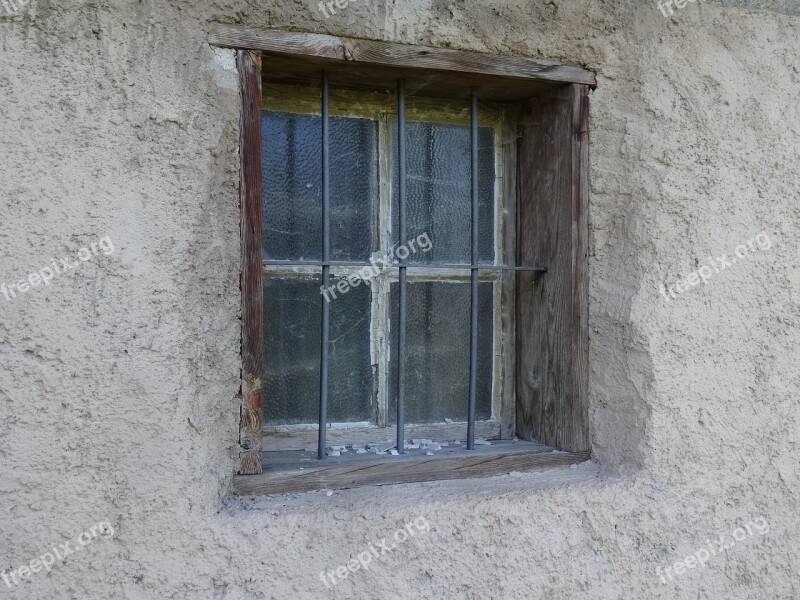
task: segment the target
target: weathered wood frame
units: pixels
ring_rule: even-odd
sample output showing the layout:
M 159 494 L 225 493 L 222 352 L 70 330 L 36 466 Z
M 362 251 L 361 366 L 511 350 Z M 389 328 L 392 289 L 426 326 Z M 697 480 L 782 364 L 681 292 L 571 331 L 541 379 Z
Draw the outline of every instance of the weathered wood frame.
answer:
M 537 262 L 547 265 L 548 273 L 518 273 L 517 278 L 517 430 L 518 436 L 570 451 L 586 451 L 590 449 L 588 413 L 588 259 L 589 85 L 571 84 L 530 102 L 522 123 L 519 151 L 519 227 L 518 258 L 522 263 Z
M 239 474 L 245 475 L 262 473 L 263 378 L 263 293 L 261 273 L 262 249 L 261 92 L 261 57 L 256 53 L 246 50 L 237 50 L 237 57 L 242 105 L 240 133 L 240 162 L 241 241 L 242 263 L 241 281 L 242 301 L 242 368 L 239 443 Z
M 502 232 L 506 240 L 517 238 L 517 264 L 546 264 L 547 274 L 521 273 L 504 275 L 503 295 L 515 298 L 516 311 L 502 318 L 515 321 L 516 355 L 515 376 L 505 375 L 516 388 L 516 423 L 503 423 L 504 438 L 514 426 L 518 436 L 569 451 L 560 455 L 559 465 L 586 460 L 591 445 L 588 418 L 588 93 L 597 84 L 593 73 L 579 67 L 516 57 L 505 57 L 312 34 L 266 31 L 216 24 L 209 33 L 209 43 L 236 49 L 242 93 L 241 146 L 242 255 L 242 392 L 239 475 L 256 475 L 262 472 L 262 424 L 263 290 L 261 280 L 261 68 L 259 52 L 277 61 L 300 56 L 316 67 L 335 68 L 341 73 L 354 65 L 352 84 L 359 87 L 387 70 L 392 78 L 417 76 L 431 96 L 459 94 L 477 84 L 488 98 L 511 103 L 529 97 L 517 136 L 518 159 L 515 173 L 504 172 L 504 192 L 517 187 L 517 230 Z M 268 474 L 236 483 L 239 493 L 268 493 L 314 488 L 308 482 L 275 490 Z M 482 475 L 502 473 L 506 462 L 517 470 L 537 470 L 547 464 L 550 454 L 544 453 L 529 461 L 488 459 L 498 470 L 478 468 Z M 401 481 L 451 478 L 444 466 L 431 469 L 427 459 L 417 475 L 407 473 Z M 359 484 L 397 483 L 396 474 L 381 478 L 373 468 L 369 479 Z
M 257 477 L 237 477 L 234 482 L 234 493 L 245 495 L 261 495 L 302 492 L 325 489 L 342 489 L 370 485 L 378 485 L 489 477 L 512 472 L 533 472 L 565 467 L 588 460 L 590 453 L 553 452 L 551 448 L 536 443 L 504 441 L 492 446 L 478 446 L 470 451 L 463 448 L 445 448 L 434 457 L 411 453 L 399 456 L 366 457 L 362 455 L 348 455 L 328 465 L 320 465 L 320 461 L 306 453 L 295 452 L 279 453 L 271 459 L 271 468 Z
M 209 43 L 217 46 L 252 50 L 276 55 L 302 56 L 311 59 L 377 67 L 384 70 L 409 69 L 417 73 L 427 72 L 450 73 L 462 78 L 470 75 L 490 80 L 500 78 L 561 83 L 576 83 L 595 86 L 597 81 L 593 72 L 577 66 L 517 56 L 501 56 L 489 54 L 350 38 L 321 34 L 258 30 L 241 26 L 217 23 L 212 25 L 209 34 Z

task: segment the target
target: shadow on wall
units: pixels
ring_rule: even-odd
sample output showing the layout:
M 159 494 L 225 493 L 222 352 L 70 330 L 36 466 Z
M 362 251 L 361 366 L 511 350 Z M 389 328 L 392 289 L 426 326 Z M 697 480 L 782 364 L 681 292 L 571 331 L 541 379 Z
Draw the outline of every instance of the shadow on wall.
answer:
M 593 456 L 604 468 L 620 473 L 641 468 L 645 463 L 644 444 L 650 420 L 650 412 L 647 396 L 654 381 L 654 370 L 646 333 L 640 330 L 632 315 L 633 300 L 639 295 L 645 268 L 636 257 L 647 255 L 642 250 L 642 240 L 626 242 L 623 233 L 634 231 L 628 220 L 636 218 L 635 209 L 629 212 L 629 207 L 622 207 L 621 212 L 611 219 L 610 228 L 620 232 L 615 245 L 604 247 L 603 265 L 599 265 L 590 255 L 589 343 L 590 367 L 589 398 Z M 595 248 L 595 239 L 590 225 L 590 249 Z

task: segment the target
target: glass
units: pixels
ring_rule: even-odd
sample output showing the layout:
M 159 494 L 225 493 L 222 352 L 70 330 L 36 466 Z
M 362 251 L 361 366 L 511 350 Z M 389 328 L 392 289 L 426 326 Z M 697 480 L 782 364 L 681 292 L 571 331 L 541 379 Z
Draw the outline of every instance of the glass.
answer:
M 320 349 L 321 345 L 321 277 L 311 278 L 285 278 L 265 277 L 264 282 L 264 385 L 265 424 L 272 425 L 319 422 Z M 370 351 L 370 290 L 365 286 L 359 286 L 330 302 L 330 360 L 328 422 L 348 422 L 373 421 L 373 381 Z
M 321 116 L 264 111 L 262 117 L 264 258 L 280 260 L 322 260 Z M 373 248 L 373 215 L 378 193 L 377 148 L 377 122 L 365 119 L 330 117 L 330 168 L 331 186 L 330 201 L 331 259 L 343 261 L 367 260 Z
M 406 228 L 408 240 L 426 232 L 432 241 L 432 251 L 411 253 L 408 262 L 456 264 L 469 264 L 471 260 L 471 155 L 469 127 L 430 123 L 408 122 L 406 127 L 407 180 L 406 189 Z M 494 261 L 494 197 L 495 173 L 494 130 L 490 128 L 478 128 L 479 200 L 479 263 L 491 265 Z M 398 240 L 398 196 L 397 123 L 392 124 L 392 169 L 392 244 L 405 244 L 406 240 Z
M 469 396 L 470 302 L 470 282 L 407 282 L 407 311 L 405 389 L 405 418 L 407 424 L 442 422 L 446 419 L 466 422 Z M 491 419 L 492 364 L 493 352 L 493 282 L 480 282 L 478 297 L 478 351 L 476 405 L 476 420 Z M 391 369 L 389 422 L 396 423 L 397 365 L 395 358 L 397 350 L 397 326 L 391 328 Z M 399 298 L 399 284 L 393 282 L 390 293 L 390 301 L 392 325 L 396 324 Z

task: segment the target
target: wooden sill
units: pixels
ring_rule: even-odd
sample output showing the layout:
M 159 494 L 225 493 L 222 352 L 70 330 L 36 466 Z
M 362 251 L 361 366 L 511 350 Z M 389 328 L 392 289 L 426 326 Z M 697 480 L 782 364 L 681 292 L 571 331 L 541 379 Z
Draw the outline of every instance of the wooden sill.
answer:
M 319 461 L 313 452 L 298 451 L 264 452 L 263 473 L 255 475 L 238 475 L 234 477 L 234 494 L 254 496 L 304 492 L 326 489 L 343 489 L 373 485 L 383 485 L 442 480 L 489 477 L 516 472 L 540 471 L 567 466 L 589 460 L 590 452 L 561 452 L 547 446 L 531 442 L 493 441 L 491 445 L 480 445 L 470 452 L 462 447 L 446 447 L 436 452 L 436 456 L 427 456 L 424 450 L 409 450 L 407 454 L 399 456 L 349 453 Z

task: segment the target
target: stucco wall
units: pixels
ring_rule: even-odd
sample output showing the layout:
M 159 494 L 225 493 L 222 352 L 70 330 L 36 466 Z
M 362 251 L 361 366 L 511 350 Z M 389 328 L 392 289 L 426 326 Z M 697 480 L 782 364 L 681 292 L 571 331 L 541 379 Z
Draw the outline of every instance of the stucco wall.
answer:
M 742 1 L 692 3 L 665 19 L 655 1 L 576 0 L 398 1 L 393 5 L 361 0 L 325 20 L 312 0 L 191 2 L 34 0 L 17 16 L 0 15 L 0 283 L 12 283 L 107 236 L 114 246 L 45 285 L 0 302 L 0 569 L 16 569 L 102 521 L 110 521 L 114 534 L 90 543 L 11 590 L 0 579 L 0 598 L 549 598 L 800 598 L 800 434 L 799 265 L 800 19 L 794 0 L 750 3 L 763 11 L 748 11 Z M 599 86 L 591 97 L 591 393 L 594 462 L 563 472 L 242 501 L 228 498 L 237 439 L 239 372 L 238 89 L 231 52 L 210 49 L 204 34 L 212 20 L 545 58 L 584 65 L 598 72 Z M 430 527 L 328 590 L 319 578 L 420 516 Z M 772 242 L 669 301 L 659 290 L 762 233 Z M 662 582 L 657 571 L 752 522 L 767 523 L 695 568 Z

